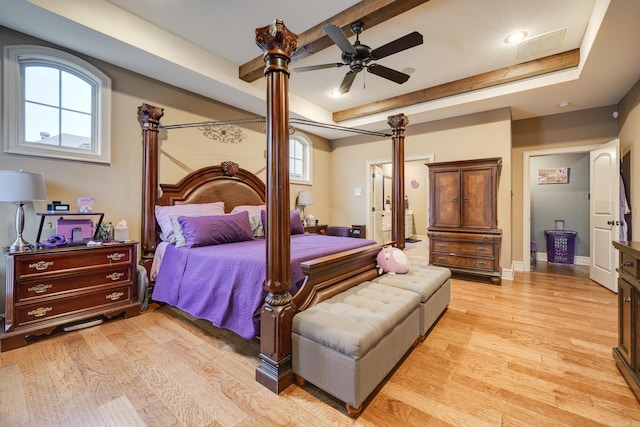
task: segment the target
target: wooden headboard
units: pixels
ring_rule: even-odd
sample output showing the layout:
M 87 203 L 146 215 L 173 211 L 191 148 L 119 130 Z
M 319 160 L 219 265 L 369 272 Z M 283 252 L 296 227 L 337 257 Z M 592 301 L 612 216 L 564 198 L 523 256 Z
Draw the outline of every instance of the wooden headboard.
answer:
M 225 212 L 230 212 L 234 207 L 242 205 L 260 205 L 266 203 L 266 186 L 256 175 L 240 167 L 235 162 L 227 161 L 218 166 L 205 167 L 189 174 L 176 184 L 159 184 L 163 194 L 157 199 L 156 204 L 162 206 L 191 203 L 206 203 L 214 201 L 225 201 Z

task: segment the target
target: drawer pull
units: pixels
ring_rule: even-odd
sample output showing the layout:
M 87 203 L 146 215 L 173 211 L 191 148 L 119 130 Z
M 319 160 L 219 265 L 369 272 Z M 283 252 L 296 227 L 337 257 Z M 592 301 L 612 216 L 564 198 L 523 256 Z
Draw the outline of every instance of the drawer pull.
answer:
M 47 269 L 55 263 L 51 261 L 38 261 L 37 263 L 29 264 L 29 268 L 33 268 L 39 271 L 42 271 Z
M 442 262 L 446 262 L 447 260 L 447 258 L 445 257 L 440 257 L 439 256 L 438 261 Z
M 38 284 L 38 285 L 28 288 L 28 292 L 33 292 L 37 294 L 41 294 L 44 293 L 54 285 L 50 284 Z
M 127 255 L 124 253 L 114 253 L 107 255 L 107 258 L 113 261 L 118 261 L 125 257 Z
M 111 280 L 114 281 L 118 280 L 119 279 L 123 276 L 124 276 L 124 273 L 118 272 L 114 272 L 106 276 L 106 278 Z
M 447 244 L 443 243 L 440 243 L 439 246 L 441 249 L 445 249 L 447 248 Z
M 486 267 L 487 264 L 485 263 L 487 262 L 481 261 L 477 263 L 479 264 L 478 265 L 481 267 Z
M 477 250 L 479 252 L 486 252 L 486 247 L 478 247 Z
M 631 297 L 624 297 L 623 300 L 624 303 L 630 303 L 631 301 Z
M 630 261 L 626 261 L 622 263 L 623 267 L 633 267 L 634 263 Z
M 37 317 L 41 317 L 45 316 L 48 312 L 52 311 L 52 307 L 40 307 L 36 309 L 30 311 L 26 314 Z
M 124 292 L 113 292 L 113 293 L 106 295 L 106 299 L 108 299 L 112 301 L 116 301 L 120 299 L 124 294 Z

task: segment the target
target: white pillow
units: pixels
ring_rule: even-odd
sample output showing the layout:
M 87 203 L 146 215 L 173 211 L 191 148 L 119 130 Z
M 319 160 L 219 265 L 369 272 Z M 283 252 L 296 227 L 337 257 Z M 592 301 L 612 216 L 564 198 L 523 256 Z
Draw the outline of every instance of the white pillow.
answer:
M 174 231 L 173 225 L 171 220 L 171 216 L 199 216 L 220 215 L 224 215 L 224 202 L 214 202 L 212 203 L 190 204 L 167 206 L 155 206 L 155 216 L 159 226 L 160 226 L 163 240 L 175 242 L 175 238 L 172 238 Z
M 264 231 L 262 222 L 261 217 L 261 211 L 266 209 L 266 204 L 260 205 L 242 205 L 234 207 L 230 214 L 235 214 L 243 211 L 247 211 L 249 215 L 249 218 L 253 234 L 256 237 L 260 237 L 264 236 Z

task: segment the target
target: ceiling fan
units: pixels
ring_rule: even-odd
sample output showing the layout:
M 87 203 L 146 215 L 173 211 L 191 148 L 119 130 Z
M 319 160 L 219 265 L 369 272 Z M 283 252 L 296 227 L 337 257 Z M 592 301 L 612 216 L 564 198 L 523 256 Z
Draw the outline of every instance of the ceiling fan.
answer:
M 409 79 L 409 75 L 375 63 L 371 62 L 419 45 L 423 43 L 423 36 L 415 31 L 375 49 L 360 43 L 359 37 L 365 26 L 360 22 L 356 22 L 351 25 L 352 32 L 356 35 L 356 42 L 352 45 L 340 27 L 335 25 L 327 25 L 322 28 L 329 37 L 342 51 L 342 62 L 294 68 L 293 71 L 298 72 L 312 71 L 322 69 L 349 66 L 350 70 L 345 75 L 339 89 L 340 94 L 348 93 L 357 74 L 366 68 L 371 73 L 400 84 L 404 83 Z

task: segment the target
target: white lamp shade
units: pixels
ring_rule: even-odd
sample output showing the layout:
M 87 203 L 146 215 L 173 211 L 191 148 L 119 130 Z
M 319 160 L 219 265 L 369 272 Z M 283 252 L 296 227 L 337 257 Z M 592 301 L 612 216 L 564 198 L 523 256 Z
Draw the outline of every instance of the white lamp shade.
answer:
M 298 194 L 298 205 L 301 206 L 306 206 L 311 205 L 313 204 L 313 200 L 311 191 L 300 191 Z
M 44 174 L 40 173 L 33 173 L 22 171 L 4 170 L 0 170 L 0 201 L 9 202 L 27 202 L 47 199 Z

